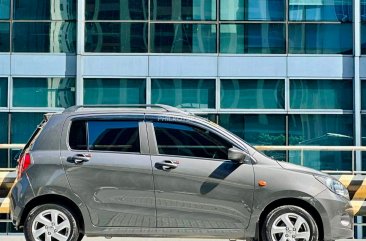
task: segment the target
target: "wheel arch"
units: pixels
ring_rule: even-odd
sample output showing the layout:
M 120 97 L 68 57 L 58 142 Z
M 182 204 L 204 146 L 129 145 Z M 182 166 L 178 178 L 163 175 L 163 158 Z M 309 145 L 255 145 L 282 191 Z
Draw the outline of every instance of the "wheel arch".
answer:
M 293 198 L 282 198 L 284 199 L 279 199 L 274 201 L 266 206 L 260 215 L 257 227 L 257 234 L 261 241 L 261 239 L 260 235 L 263 223 L 264 222 L 267 215 L 274 209 L 283 206 L 287 205 L 291 205 L 296 206 L 302 208 L 308 212 L 314 219 L 318 227 L 319 231 L 319 240 L 324 240 L 324 227 L 323 222 L 321 216 L 316 208 L 306 201 L 301 199 Z
M 75 215 L 76 220 L 77 219 L 81 233 L 85 233 L 85 224 L 83 216 L 81 211 L 77 204 L 70 199 L 66 197 L 61 195 L 51 194 L 47 194 L 45 195 L 39 196 L 33 199 L 27 203 L 22 213 L 20 222 L 19 226 L 21 227 L 24 226 L 24 223 L 29 213 L 34 207 L 39 206 L 45 204 L 57 204 L 66 208 Z

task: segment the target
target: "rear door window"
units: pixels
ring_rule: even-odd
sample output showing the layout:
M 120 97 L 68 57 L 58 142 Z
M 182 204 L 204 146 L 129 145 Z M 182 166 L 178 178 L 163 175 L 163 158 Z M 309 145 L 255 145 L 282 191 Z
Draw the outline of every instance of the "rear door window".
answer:
M 71 149 L 76 150 L 108 151 L 121 152 L 126 152 L 139 153 L 140 151 L 139 126 L 138 121 L 87 121 L 74 121 L 71 126 L 69 137 L 69 145 Z

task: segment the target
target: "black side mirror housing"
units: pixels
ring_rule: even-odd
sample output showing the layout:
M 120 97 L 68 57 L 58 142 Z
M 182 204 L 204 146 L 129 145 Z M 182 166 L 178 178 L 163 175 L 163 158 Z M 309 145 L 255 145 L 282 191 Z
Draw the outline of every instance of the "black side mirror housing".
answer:
M 236 163 L 245 163 L 245 161 L 248 156 L 249 155 L 245 152 L 237 148 L 233 147 L 228 150 L 228 159 Z

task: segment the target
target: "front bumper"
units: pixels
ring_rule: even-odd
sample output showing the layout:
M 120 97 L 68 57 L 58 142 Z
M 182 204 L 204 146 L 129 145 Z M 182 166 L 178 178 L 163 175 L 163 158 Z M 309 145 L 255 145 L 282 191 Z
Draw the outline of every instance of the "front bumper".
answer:
M 334 193 L 328 189 L 326 189 L 312 199 L 312 203 L 319 212 L 323 223 L 324 231 L 324 240 L 328 240 L 345 239 L 353 238 L 354 234 L 354 221 L 353 210 L 351 204 L 349 200 Z

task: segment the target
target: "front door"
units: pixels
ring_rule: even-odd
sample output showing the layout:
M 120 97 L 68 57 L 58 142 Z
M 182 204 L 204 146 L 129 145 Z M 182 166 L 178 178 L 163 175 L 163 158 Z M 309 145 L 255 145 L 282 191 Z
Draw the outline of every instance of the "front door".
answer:
M 97 226 L 104 227 L 156 227 L 155 198 L 151 162 L 149 152 L 145 150 L 147 145 L 145 124 L 142 119 L 137 117 L 128 119 L 84 119 L 72 121 L 69 133 L 69 149 L 61 152 L 62 160 L 72 191 L 76 193 L 88 208 L 90 212 L 92 223 Z
M 238 164 L 228 160 L 228 149 L 236 145 L 231 141 L 207 129 L 183 122 L 169 122 L 151 121 L 148 125 L 149 135 L 156 137 L 151 148 L 156 148 L 156 153 L 152 155 L 152 161 L 156 195 L 157 215 L 157 228 L 216 229 L 237 229 L 244 230 L 248 225 L 250 218 L 253 201 L 253 189 L 254 177 L 252 164 Z

